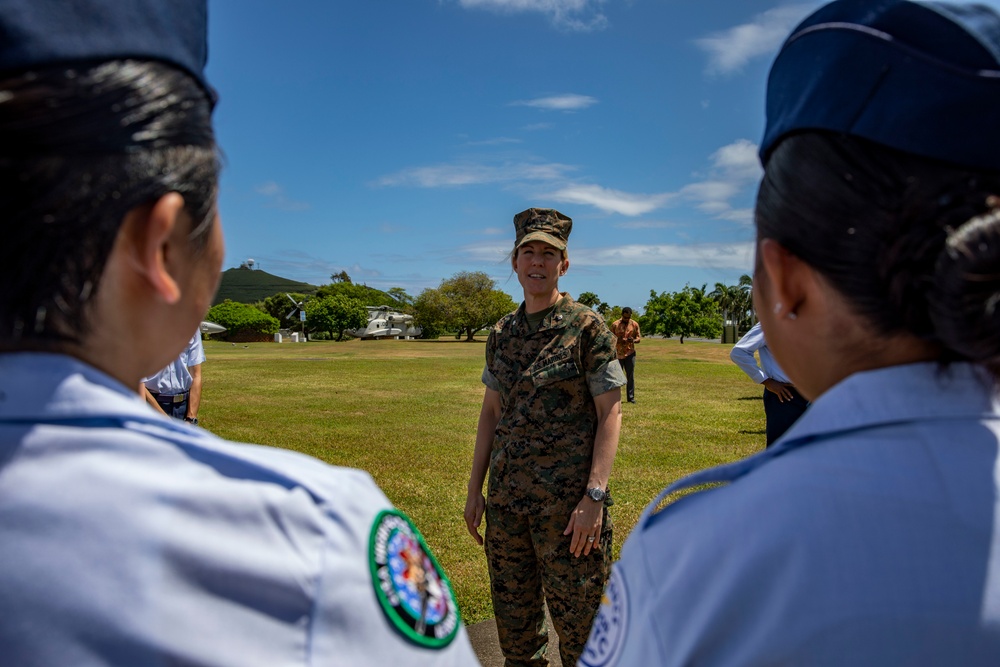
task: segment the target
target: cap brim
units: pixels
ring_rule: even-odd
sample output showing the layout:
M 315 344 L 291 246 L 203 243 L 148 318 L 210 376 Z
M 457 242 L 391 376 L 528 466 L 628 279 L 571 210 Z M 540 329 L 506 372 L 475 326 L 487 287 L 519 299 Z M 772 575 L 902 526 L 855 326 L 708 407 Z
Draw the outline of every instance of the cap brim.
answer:
M 566 250 L 566 243 L 558 238 L 545 232 L 535 231 L 527 234 L 516 243 L 515 249 L 528 242 L 535 241 L 541 241 L 553 246 L 560 250 Z

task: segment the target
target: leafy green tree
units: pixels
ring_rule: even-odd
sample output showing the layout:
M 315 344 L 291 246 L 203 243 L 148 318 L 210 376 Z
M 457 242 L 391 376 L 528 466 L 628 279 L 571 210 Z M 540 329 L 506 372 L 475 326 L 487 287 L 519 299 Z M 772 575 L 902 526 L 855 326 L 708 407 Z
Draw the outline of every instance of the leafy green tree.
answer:
M 243 332 L 270 334 L 276 333 L 280 326 L 279 320 L 252 305 L 227 300 L 212 307 L 206 315 L 206 319 L 227 328 L 226 336 Z
M 756 321 L 756 315 L 754 309 L 752 295 L 752 287 L 753 281 L 750 275 L 744 274 L 739 277 L 738 288 L 740 296 L 734 307 L 735 317 L 738 331 L 744 333 L 750 329 Z
M 288 318 L 298 308 L 293 301 L 300 304 L 312 297 L 299 293 L 289 293 L 281 292 L 268 297 L 255 305 L 266 313 L 279 320 L 285 328 L 290 328 L 291 321 L 298 322 L 298 317 L 297 312 L 293 318 Z
M 306 305 L 306 325 L 310 330 L 325 331 L 332 337 L 336 332 L 338 341 L 343 339 L 344 330 L 364 327 L 367 322 L 367 311 L 363 302 L 341 295 L 335 295 L 314 299 Z
M 413 304 L 414 324 L 422 328 L 421 338 L 434 340 L 440 337 L 449 328 L 445 319 L 446 306 L 442 293 L 437 289 L 429 288 L 422 291 Z
M 663 292 L 659 294 L 651 290 L 650 297 L 645 309 L 645 317 L 651 329 L 650 333 L 662 333 L 668 336 L 678 333 L 682 345 L 685 337 L 696 336 L 711 338 L 719 336 L 721 332 L 718 307 L 715 301 L 706 294 L 706 285 L 696 288 L 686 285 L 681 291 L 672 293 Z
M 707 295 L 717 303 L 721 313 L 723 326 L 730 323 L 731 317 L 734 313 L 734 308 L 738 307 L 742 295 L 738 286 L 730 286 L 720 282 L 716 282 L 714 290 Z
M 495 288 L 495 282 L 484 272 L 461 272 L 442 282 L 438 288 L 424 290 L 418 298 L 414 308 L 416 323 L 427 329 L 442 328 L 466 333 L 466 341 L 472 341 L 476 332 L 493 324 L 505 314 L 515 309 L 516 305 L 509 295 Z
M 415 298 L 407 293 L 402 287 L 393 287 L 385 291 L 386 293 L 393 297 L 400 306 L 407 307 L 411 306 L 415 303 Z
M 401 308 L 405 305 L 398 302 L 396 298 L 384 291 L 361 284 L 346 282 L 338 282 L 322 286 L 316 292 L 316 297 L 333 296 L 340 295 L 361 301 L 364 306 L 380 306 L 385 305 L 395 308 Z
M 738 332 L 746 333 L 756 320 L 752 300 L 752 278 L 745 274 L 740 277 L 738 284 L 730 286 L 720 282 L 716 283 L 714 290 L 708 294 L 718 305 L 721 312 L 723 324 L 730 323 L 736 325 Z
M 341 272 L 332 274 L 330 277 L 332 283 L 352 283 L 351 277 L 347 274 L 346 270 L 342 270 Z
M 596 307 L 596 311 L 606 319 L 608 314 L 611 310 L 611 307 L 605 302 L 600 302 Z
M 588 292 L 581 292 L 576 300 L 577 302 L 586 306 L 592 308 L 601 303 L 600 299 L 596 293 L 587 291 Z

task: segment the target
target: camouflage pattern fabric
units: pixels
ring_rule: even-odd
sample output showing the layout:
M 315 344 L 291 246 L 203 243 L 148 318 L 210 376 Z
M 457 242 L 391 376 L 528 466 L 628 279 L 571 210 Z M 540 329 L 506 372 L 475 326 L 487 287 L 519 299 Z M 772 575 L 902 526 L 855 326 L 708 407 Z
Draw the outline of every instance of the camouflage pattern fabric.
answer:
M 554 627 L 559 638 L 560 656 L 564 667 L 574 667 L 585 647 L 611 567 L 612 523 L 605 506 L 603 514 L 603 526 L 599 544 L 588 556 L 573 557 L 569 549 L 571 537 L 562 535 L 568 518 L 556 515 L 526 515 L 512 513 L 488 503 L 486 511 L 486 553 L 492 585 L 492 597 L 500 643 L 504 654 L 506 667 L 543 667 L 549 664 L 546 655 L 548 638 L 544 620 L 543 599 L 547 602 Z
M 492 329 L 487 343 L 484 382 L 500 393 L 501 411 L 491 454 L 487 497 L 489 503 L 515 513 L 557 515 L 566 521 L 578 502 L 585 496 L 598 420 L 593 397 L 626 384 L 616 353 L 614 337 L 600 316 L 564 294 L 535 332 L 530 332 L 523 306 L 500 320 Z

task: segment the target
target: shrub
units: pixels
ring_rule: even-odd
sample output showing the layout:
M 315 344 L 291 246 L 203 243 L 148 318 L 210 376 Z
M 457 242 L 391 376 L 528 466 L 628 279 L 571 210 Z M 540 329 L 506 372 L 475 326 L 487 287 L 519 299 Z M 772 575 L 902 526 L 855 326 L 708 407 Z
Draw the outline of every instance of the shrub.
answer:
M 279 320 L 263 312 L 252 305 L 226 300 L 210 309 L 206 316 L 207 320 L 217 323 L 227 329 L 223 337 L 243 333 L 275 334 L 280 326 Z

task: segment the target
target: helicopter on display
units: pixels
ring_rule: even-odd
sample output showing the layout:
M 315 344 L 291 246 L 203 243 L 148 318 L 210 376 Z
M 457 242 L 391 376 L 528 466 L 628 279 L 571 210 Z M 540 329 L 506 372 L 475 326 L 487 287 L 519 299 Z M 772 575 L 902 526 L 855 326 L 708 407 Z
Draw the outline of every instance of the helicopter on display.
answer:
M 420 336 L 422 328 L 413 326 L 413 316 L 393 310 L 388 306 L 368 306 L 368 322 L 365 327 L 344 331 L 349 335 L 361 339 L 396 338 L 403 337 L 408 339 Z

